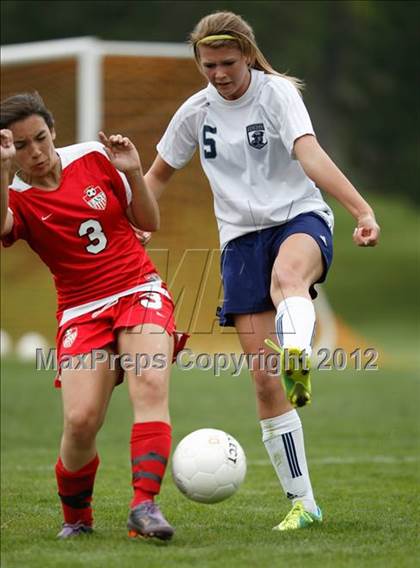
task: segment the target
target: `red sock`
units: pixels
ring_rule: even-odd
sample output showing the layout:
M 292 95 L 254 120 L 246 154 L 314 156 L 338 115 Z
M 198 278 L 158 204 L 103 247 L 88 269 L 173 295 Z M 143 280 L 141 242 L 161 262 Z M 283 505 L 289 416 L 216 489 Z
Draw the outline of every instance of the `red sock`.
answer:
M 76 472 L 69 472 L 64 466 L 60 457 L 58 458 L 55 469 L 59 496 L 61 501 L 65 522 L 73 524 L 79 521 L 87 525 L 91 526 L 93 522 L 91 503 L 95 477 L 97 469 L 99 465 L 99 457 L 95 456 L 93 460 Z
M 149 500 L 153 500 L 155 495 L 159 493 L 161 484 L 166 468 L 170 452 L 171 442 L 171 426 L 165 422 L 153 421 L 154 422 L 137 423 L 133 424 L 131 436 L 131 449 L 132 469 L 133 475 L 132 482 L 134 491 L 134 495 L 131 505 L 132 508 L 144 501 Z

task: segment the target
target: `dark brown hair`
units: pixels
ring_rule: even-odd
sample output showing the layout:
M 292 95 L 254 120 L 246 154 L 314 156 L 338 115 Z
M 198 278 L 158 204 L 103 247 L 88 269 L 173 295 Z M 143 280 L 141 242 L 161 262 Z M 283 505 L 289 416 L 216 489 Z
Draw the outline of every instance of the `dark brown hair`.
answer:
M 25 92 L 14 95 L 7 98 L 0 103 L 0 129 L 8 128 L 12 124 L 18 121 L 23 120 L 33 115 L 38 115 L 42 117 L 51 131 L 54 126 L 54 119 L 52 113 L 47 109 L 43 100 L 37 91 L 32 92 Z

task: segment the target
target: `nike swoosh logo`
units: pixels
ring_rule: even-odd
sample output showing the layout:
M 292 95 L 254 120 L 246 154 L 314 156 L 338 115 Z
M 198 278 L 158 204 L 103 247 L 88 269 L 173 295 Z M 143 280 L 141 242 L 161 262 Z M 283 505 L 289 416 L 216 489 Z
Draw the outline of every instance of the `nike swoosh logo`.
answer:
M 52 215 L 52 213 L 49 214 L 45 216 L 43 216 L 42 215 L 41 220 L 44 221 L 51 217 Z

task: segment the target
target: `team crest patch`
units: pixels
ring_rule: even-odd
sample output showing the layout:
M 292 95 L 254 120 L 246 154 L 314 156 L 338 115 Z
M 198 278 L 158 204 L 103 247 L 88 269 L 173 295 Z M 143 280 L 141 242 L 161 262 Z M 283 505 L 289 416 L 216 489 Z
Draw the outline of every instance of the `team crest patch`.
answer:
M 66 348 L 70 348 L 73 344 L 76 339 L 78 334 L 78 330 L 76 326 L 71 328 L 67 329 L 64 335 L 63 342 L 63 347 Z
M 84 190 L 83 199 L 88 205 L 94 209 L 101 210 L 105 210 L 107 203 L 107 199 L 106 195 L 102 189 L 98 186 L 89 186 Z
M 254 148 L 259 149 L 263 148 L 267 143 L 264 124 L 262 123 L 256 123 L 246 127 L 248 140 L 249 144 Z

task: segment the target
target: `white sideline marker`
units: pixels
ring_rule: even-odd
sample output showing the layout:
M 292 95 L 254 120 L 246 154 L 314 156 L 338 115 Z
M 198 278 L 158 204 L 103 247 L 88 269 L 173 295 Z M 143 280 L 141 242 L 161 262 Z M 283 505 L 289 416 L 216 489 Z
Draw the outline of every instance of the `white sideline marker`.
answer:
M 36 332 L 28 332 L 23 335 L 17 342 L 15 348 L 15 352 L 19 360 L 23 362 L 35 362 L 36 354 L 36 349 L 39 348 L 43 349 L 45 352 L 49 350 L 49 345 L 45 337 L 40 334 Z
M 420 461 L 420 458 L 413 456 L 400 456 L 402 457 L 394 456 L 379 455 L 375 456 L 329 456 L 317 458 L 309 458 L 309 465 L 340 465 L 363 464 L 391 464 L 412 463 L 416 463 Z M 248 460 L 248 464 L 251 466 L 262 467 L 272 467 L 270 462 L 267 460 Z
M 0 350 L 1 358 L 3 358 L 10 355 L 12 350 L 12 341 L 10 336 L 5 330 L 1 329 L 0 332 Z

